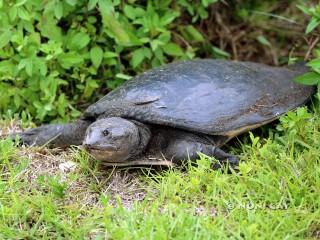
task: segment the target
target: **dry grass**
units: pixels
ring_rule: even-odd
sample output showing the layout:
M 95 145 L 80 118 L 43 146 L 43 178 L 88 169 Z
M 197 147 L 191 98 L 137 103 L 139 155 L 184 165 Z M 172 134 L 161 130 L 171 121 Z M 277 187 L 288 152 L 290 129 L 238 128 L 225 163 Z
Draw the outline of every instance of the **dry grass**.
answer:
M 99 166 L 83 151 L 77 147 L 66 149 L 50 149 L 46 147 L 29 147 L 21 146 L 17 154 L 16 161 L 12 161 L 13 164 L 19 164 L 20 160 L 24 159 L 28 161 L 28 165 L 18 176 L 19 181 L 28 183 L 27 188 L 23 190 L 27 193 L 35 189 L 42 190 L 38 180 L 41 177 L 49 178 L 58 176 L 59 182 L 68 184 L 64 198 L 65 204 L 71 204 L 76 202 L 84 206 L 90 207 L 97 206 L 103 207 L 99 203 L 99 196 L 102 194 L 111 196 L 109 201 L 111 205 L 117 206 L 116 198 L 120 198 L 122 203 L 125 208 L 132 208 L 134 202 L 142 201 L 145 197 L 146 193 L 143 187 L 143 181 L 138 177 L 144 175 L 142 171 L 131 170 L 127 168 L 116 168 Z M 0 129 L 0 136 L 4 136 L 11 133 L 22 131 L 21 122 L 14 121 L 2 122 Z
M 312 50 L 319 39 L 317 35 L 305 35 L 305 27 L 309 20 L 296 6 L 300 1 L 281 0 L 271 3 L 267 1 L 256 4 L 258 2 L 253 1 L 249 4 L 247 1 L 221 1 L 220 3 L 212 5 L 209 11 L 209 18 L 201 21 L 197 26 L 205 35 L 207 41 L 222 50 L 230 54 L 230 58 L 235 60 L 259 62 L 274 65 L 286 65 L 290 57 L 303 59 L 307 60 L 312 58 Z M 309 1 L 311 5 L 312 2 L 317 3 L 317 1 Z M 204 53 L 203 57 L 207 57 Z

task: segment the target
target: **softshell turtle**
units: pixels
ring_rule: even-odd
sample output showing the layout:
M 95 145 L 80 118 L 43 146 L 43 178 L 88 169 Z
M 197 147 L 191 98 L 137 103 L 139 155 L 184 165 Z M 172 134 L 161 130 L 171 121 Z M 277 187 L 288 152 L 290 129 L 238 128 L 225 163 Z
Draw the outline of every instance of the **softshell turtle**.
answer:
M 277 119 L 281 115 L 294 108 L 306 102 L 314 92 L 313 88 L 294 83 L 293 78 L 307 70 L 302 67 L 273 67 L 261 64 L 249 62 L 236 62 L 221 60 L 199 59 L 173 63 L 146 72 L 137 76 L 106 95 L 101 99 L 87 108 L 79 121 L 66 124 L 56 124 L 44 125 L 18 134 L 22 143 L 29 145 L 42 145 L 49 142 L 49 146 L 64 147 L 71 145 L 83 145 L 92 156 L 108 165 L 168 165 L 188 159 L 193 160 L 197 159 L 199 152 L 214 157 L 221 163 L 227 162 L 231 165 L 238 165 L 238 157 L 223 151 L 219 148 L 232 138 L 246 131 L 253 129 Z

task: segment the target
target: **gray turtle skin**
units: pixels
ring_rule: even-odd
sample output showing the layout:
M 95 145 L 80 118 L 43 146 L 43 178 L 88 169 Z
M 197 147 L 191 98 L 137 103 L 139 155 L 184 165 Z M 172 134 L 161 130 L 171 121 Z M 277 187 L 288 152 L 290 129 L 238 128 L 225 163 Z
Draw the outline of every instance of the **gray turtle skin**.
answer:
M 185 159 L 196 160 L 199 152 L 217 158 L 220 163 L 238 164 L 238 158 L 219 149 L 226 142 L 239 134 L 275 120 L 281 115 L 305 103 L 314 94 L 314 88 L 293 83 L 293 79 L 307 70 L 303 67 L 273 67 L 256 63 L 206 59 L 199 59 L 173 63 L 146 72 L 137 76 L 120 87 L 112 91 L 97 102 L 88 107 L 81 119 L 73 123 L 62 125 L 46 125 L 18 134 L 22 142 L 29 145 L 42 145 L 50 141 L 50 146 L 59 147 L 83 144 L 90 154 L 108 165 L 137 165 L 141 164 L 154 165 L 170 165 L 174 163 L 180 163 Z

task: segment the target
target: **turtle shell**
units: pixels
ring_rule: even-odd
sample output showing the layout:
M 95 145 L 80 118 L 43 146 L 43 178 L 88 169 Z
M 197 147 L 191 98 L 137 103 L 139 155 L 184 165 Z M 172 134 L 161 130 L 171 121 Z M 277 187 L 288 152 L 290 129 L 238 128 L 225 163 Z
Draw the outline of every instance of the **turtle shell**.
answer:
M 93 119 L 115 116 L 138 120 L 145 123 L 163 125 L 213 135 L 219 135 L 234 136 L 244 131 L 255 128 L 272 120 L 306 102 L 314 92 L 314 88 L 293 82 L 293 78 L 304 72 L 284 67 L 273 67 L 261 64 L 249 62 L 238 62 L 208 59 L 198 59 L 173 63 L 146 72 L 135 77 L 118 88 L 112 91 L 88 108 L 84 113 L 83 117 Z

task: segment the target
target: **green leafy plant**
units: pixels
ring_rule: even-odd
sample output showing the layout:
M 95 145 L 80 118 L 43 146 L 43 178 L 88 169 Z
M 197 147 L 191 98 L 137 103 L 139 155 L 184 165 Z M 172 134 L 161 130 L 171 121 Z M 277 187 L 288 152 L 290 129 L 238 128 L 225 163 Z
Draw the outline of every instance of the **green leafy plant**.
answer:
M 320 83 L 320 49 L 319 44 L 315 49 L 314 54 L 314 58 L 306 64 L 313 70 L 309 72 L 296 78 L 296 81 L 307 85 L 319 85 Z M 306 28 L 305 33 L 307 34 L 311 34 L 311 33 L 316 31 L 320 24 L 320 4 L 316 4 L 318 5 L 312 7 L 308 7 L 300 5 L 298 6 L 300 10 L 301 10 L 306 14 L 312 17 L 309 23 Z
M 56 197 L 59 198 L 63 198 L 67 189 L 68 185 L 64 182 L 57 176 L 46 176 L 40 175 L 37 180 L 39 184 L 44 190 L 49 191 Z
M 80 115 L 80 110 L 99 97 L 99 93 L 104 94 L 107 89 L 113 89 L 139 72 L 158 66 L 174 59 L 192 59 L 205 41 L 204 35 L 191 24 L 208 17 L 207 8 L 218 0 L 188 1 L 184 0 L 148 1 L 92 0 L 86 1 L 64 0 L 43 1 L 39 0 L 12 0 L 0 2 L 0 113 L 11 116 L 16 113 L 20 113 L 20 118 L 41 121 L 62 120 L 67 121 Z

